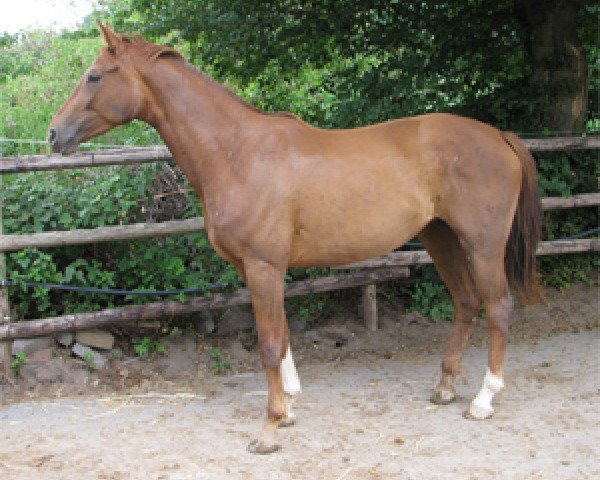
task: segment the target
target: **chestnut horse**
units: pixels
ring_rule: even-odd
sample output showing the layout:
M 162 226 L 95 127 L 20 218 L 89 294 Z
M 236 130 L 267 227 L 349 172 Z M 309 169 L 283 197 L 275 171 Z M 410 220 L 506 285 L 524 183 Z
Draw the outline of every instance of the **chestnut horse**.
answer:
M 453 384 L 474 322 L 484 305 L 490 338 L 488 364 L 482 386 L 467 412 L 470 418 L 483 419 L 492 415 L 492 397 L 502 388 L 506 339 L 513 308 L 508 283 L 522 299 L 536 298 L 535 252 L 540 233 L 541 212 L 537 189 L 535 162 L 518 137 L 474 120 L 446 114 L 434 114 L 390 121 L 367 127 L 343 130 L 323 130 L 309 125 L 289 114 L 270 114 L 257 110 L 193 67 L 173 49 L 115 33 L 110 27 L 100 24 L 106 43 L 98 59 L 88 68 L 73 93 L 51 122 L 48 138 L 55 152 L 72 153 L 81 142 L 135 119 L 142 119 L 156 128 L 201 199 L 207 233 L 213 248 L 236 268 L 250 291 L 257 325 L 260 352 L 268 383 L 268 404 L 266 424 L 248 447 L 254 453 L 268 453 L 279 449 L 276 428 L 292 421 L 284 393 L 296 394 L 300 389 L 289 347 L 288 330 L 284 307 L 284 276 L 288 267 L 328 266 L 344 264 L 385 254 L 418 234 L 452 295 L 456 322 L 442 364 L 441 379 L 432 396 L 434 402 L 447 403 L 456 398 Z

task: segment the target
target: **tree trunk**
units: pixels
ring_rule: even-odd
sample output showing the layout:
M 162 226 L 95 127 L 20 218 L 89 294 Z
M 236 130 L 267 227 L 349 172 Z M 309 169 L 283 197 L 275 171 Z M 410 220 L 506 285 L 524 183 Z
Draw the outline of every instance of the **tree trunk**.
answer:
M 532 84 L 539 96 L 542 117 L 541 126 L 557 133 L 583 132 L 586 118 L 588 90 L 587 85 L 587 63 L 583 48 L 577 34 L 576 16 L 579 10 L 585 2 L 580 0 L 515 0 L 516 10 L 526 34 L 526 43 L 532 66 Z

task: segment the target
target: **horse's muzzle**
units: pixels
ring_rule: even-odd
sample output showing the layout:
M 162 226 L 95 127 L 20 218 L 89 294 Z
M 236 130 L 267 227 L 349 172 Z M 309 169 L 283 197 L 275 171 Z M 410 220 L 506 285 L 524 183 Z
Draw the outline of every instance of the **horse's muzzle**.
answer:
M 61 138 L 64 135 L 60 135 L 58 130 L 54 128 L 49 128 L 48 135 L 48 141 L 54 153 L 60 153 L 64 155 L 67 155 L 74 152 L 77 147 L 77 143 L 73 141 L 73 137 L 69 138 L 65 141 Z
M 48 132 L 48 143 L 52 146 L 54 146 L 56 143 L 57 137 L 57 133 L 55 129 L 54 128 L 50 128 Z

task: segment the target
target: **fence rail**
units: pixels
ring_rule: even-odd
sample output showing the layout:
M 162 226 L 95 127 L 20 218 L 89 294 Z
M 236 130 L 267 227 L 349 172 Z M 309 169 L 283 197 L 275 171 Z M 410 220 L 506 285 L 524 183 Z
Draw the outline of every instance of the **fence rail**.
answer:
M 397 251 L 372 259 L 340 266 L 333 267 L 334 270 L 368 268 L 370 269 L 375 268 L 393 266 L 406 266 L 418 264 L 425 264 L 432 263 L 432 259 L 425 250 L 418 250 L 414 251 Z M 539 243 L 536 253 L 537 256 L 573 253 L 580 253 L 600 250 L 600 239 L 581 239 L 577 240 L 567 240 L 543 241 Z
M 101 327 L 163 317 L 192 313 L 202 310 L 228 307 L 250 303 L 250 294 L 246 288 L 234 292 L 222 293 L 201 297 L 195 297 L 183 302 L 173 301 L 165 301 L 133 306 L 120 307 L 96 312 L 68 315 L 40 320 L 24 321 L 0 325 L 0 341 L 4 341 L 62 332 Z M 376 270 L 372 269 L 349 273 L 293 282 L 286 287 L 285 294 L 286 298 L 373 284 L 409 276 L 408 267 L 391 266 Z
M 204 220 L 201 216 L 190 219 L 168 221 L 157 223 L 143 223 L 67 231 L 58 231 L 28 234 L 22 234 L 0 235 L 0 252 L 16 251 L 25 248 L 44 248 L 132 239 L 197 233 L 204 228 Z M 571 197 L 548 197 L 542 199 L 542 209 L 547 210 L 565 209 L 577 207 L 586 207 L 600 205 L 600 193 L 577 194 Z
M 90 167 L 96 167 L 112 165 L 147 163 L 172 160 L 172 156 L 166 147 L 162 146 L 152 147 L 134 147 L 123 149 L 108 149 L 104 151 L 90 152 L 80 152 L 67 156 L 51 154 L 43 155 L 5 157 L 0 158 L 0 174 L 18 173 Z M 530 151 L 564 151 L 600 148 L 600 136 L 586 136 L 584 137 L 566 137 L 531 139 L 522 139 Z
M 97 167 L 115 165 L 147 163 L 172 160 L 172 156 L 166 147 L 161 146 L 153 147 L 135 147 L 124 149 L 108 149 L 104 151 L 86 152 L 78 152 L 72 155 L 64 156 L 54 154 L 6 157 L 0 158 L 0 174 L 19 173 L 92 167 Z
M 31 234 L 24 234 L 0 235 L 0 252 L 6 252 L 15 251 L 26 248 L 43 248 L 104 242 L 142 238 L 166 236 L 183 234 L 196 233 L 204 229 L 204 218 L 199 217 L 185 220 L 177 220 L 154 223 L 141 223 L 119 226 L 101 227 L 90 229 L 83 229 L 67 231 L 56 231 Z

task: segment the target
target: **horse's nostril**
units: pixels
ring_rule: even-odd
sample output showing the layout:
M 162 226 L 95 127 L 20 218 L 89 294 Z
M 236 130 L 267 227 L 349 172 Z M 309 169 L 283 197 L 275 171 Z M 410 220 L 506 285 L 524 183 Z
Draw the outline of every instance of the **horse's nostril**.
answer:
M 50 144 L 54 144 L 56 140 L 57 136 L 56 131 L 55 129 L 51 128 L 48 133 L 48 141 Z

